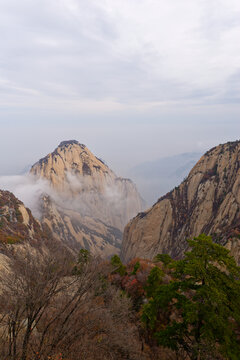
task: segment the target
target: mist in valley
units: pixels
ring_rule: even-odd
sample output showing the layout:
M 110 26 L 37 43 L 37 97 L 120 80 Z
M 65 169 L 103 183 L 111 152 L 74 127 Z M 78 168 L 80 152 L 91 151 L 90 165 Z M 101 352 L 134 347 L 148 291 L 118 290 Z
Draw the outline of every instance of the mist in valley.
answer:
M 22 175 L 4 176 L 0 176 L 0 189 L 10 191 L 30 209 L 36 218 L 41 219 L 42 215 L 42 196 L 49 196 L 56 205 L 63 209 L 76 211 L 83 216 L 95 218 L 107 222 L 111 216 L 121 219 L 125 217 L 126 210 L 135 199 L 131 199 L 131 195 L 122 192 L 117 183 L 113 183 L 105 184 L 103 191 L 99 192 L 98 188 L 90 185 L 87 177 L 77 175 L 68 171 L 66 174 L 66 183 L 64 183 L 64 190 L 59 191 L 52 186 L 51 182 L 43 178 L 37 177 L 29 173 Z M 131 217 L 137 215 L 137 213 L 132 213 Z

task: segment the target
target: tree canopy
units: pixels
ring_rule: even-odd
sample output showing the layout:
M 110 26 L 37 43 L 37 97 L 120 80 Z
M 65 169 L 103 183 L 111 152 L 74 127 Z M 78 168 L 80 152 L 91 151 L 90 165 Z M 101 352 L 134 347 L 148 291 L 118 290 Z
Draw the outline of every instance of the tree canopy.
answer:
M 143 308 L 142 319 L 157 341 L 159 345 L 170 348 L 183 356 L 189 356 L 191 360 L 204 359 L 220 359 L 225 358 L 235 360 L 239 359 L 240 345 L 237 333 L 240 322 L 240 269 L 236 264 L 234 259 L 226 248 L 214 243 L 210 237 L 203 234 L 193 240 L 188 240 L 190 251 L 186 252 L 183 260 L 168 262 L 172 280 L 167 283 L 163 283 L 159 272 L 155 268 L 151 271 L 148 281 L 147 290 L 148 302 Z

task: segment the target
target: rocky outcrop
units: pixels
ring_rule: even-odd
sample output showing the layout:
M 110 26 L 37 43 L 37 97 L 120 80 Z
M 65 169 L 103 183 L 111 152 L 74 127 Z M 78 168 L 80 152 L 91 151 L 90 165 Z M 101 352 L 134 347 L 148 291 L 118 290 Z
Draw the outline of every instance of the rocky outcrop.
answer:
M 48 181 L 49 189 L 47 196 L 42 197 L 42 216 L 41 221 L 49 226 L 53 232 L 56 238 L 60 238 L 63 242 L 68 244 L 72 248 L 84 247 L 95 253 L 105 256 L 119 252 L 120 244 L 124 227 L 130 219 L 142 210 L 143 202 L 134 184 L 131 180 L 117 177 L 111 169 L 100 159 L 93 155 L 89 149 L 84 145 L 74 140 L 62 142 L 53 152 L 37 162 L 31 169 L 30 173 L 37 178 L 42 178 Z
M 37 243 L 42 241 L 46 236 L 39 223 L 32 215 L 31 211 L 25 207 L 23 203 L 19 200 L 11 193 L 7 191 L 0 190 L 0 245 L 15 244 L 21 244 L 26 242 L 33 243 Z
M 74 261 L 74 252 L 62 242 L 56 240 L 50 226 L 46 222 L 41 223 L 35 218 L 33 216 L 31 211 L 18 199 L 9 191 L 0 190 L 0 273 L 3 269 L 6 273 L 15 271 L 15 267 L 12 267 L 11 259 L 13 259 L 17 256 L 18 260 L 23 259 L 28 266 L 29 259 L 32 258 L 39 264 L 48 256 L 52 256 L 54 253 L 54 257 L 61 256 L 62 260 L 66 256 Z M 2 284 L 0 284 L 0 294 L 1 292 L 1 288 Z
M 180 186 L 176 188 L 159 199 L 148 211 L 140 213 L 127 225 L 124 232 L 124 236 L 121 253 L 122 258 L 127 261 L 135 257 L 152 258 L 159 253 L 167 253 L 176 258 L 182 257 L 187 245 L 185 239 L 197 236 L 201 233 L 211 234 L 215 241 L 227 246 L 238 259 L 240 252 L 240 240 L 239 236 L 240 232 L 240 140 L 215 147 L 209 151 L 201 158 L 190 172 L 186 180 L 182 182 Z

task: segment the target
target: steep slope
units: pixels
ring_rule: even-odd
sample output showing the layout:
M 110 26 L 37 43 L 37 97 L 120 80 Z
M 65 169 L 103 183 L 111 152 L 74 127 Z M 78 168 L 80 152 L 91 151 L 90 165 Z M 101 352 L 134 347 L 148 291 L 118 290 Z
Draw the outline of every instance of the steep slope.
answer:
M 15 271 L 15 267 L 11 268 L 11 260 L 13 259 L 22 261 L 28 266 L 30 261 L 34 261 L 39 265 L 45 261 L 49 257 L 54 256 L 54 258 L 60 257 L 63 260 L 66 256 L 70 259 L 74 260 L 73 253 L 68 246 L 54 238 L 54 235 L 47 223 L 40 223 L 39 220 L 35 219 L 30 210 L 17 198 L 9 191 L 0 190 L 0 271 L 3 269 L 8 272 Z M 17 263 L 20 267 L 20 263 L 17 260 Z M 0 290 L 2 285 L 0 280 Z
M 25 207 L 23 203 L 19 200 L 11 193 L 7 191 L 0 190 L 0 244 L 20 244 L 26 242 L 38 242 L 43 240 L 46 236 L 43 231 L 39 223 L 35 219 L 32 215 L 31 211 Z
M 37 178 L 42 178 L 48 181 L 49 185 L 49 191 L 46 197 L 42 197 L 42 216 L 41 221 L 49 226 L 56 237 L 66 243 L 72 248 L 84 247 L 95 253 L 107 256 L 111 254 L 118 253 L 124 227 L 130 219 L 142 210 L 143 202 L 137 191 L 136 187 L 131 180 L 117 177 L 111 169 L 100 159 L 94 156 L 86 146 L 74 140 L 61 142 L 54 152 L 37 162 L 31 169 L 30 173 Z
M 216 241 L 229 247 L 237 258 L 240 258 L 239 246 L 240 222 L 240 140 L 215 147 L 206 153 L 197 163 L 189 174 L 186 180 L 182 182 L 180 186 L 159 199 L 157 203 L 151 207 L 148 211 L 138 214 L 125 228 L 121 254 L 125 262 L 134 257 L 152 258 L 158 253 L 168 253 L 176 258 L 181 257 L 186 249 L 186 238 L 197 236 L 201 233 L 211 234 Z

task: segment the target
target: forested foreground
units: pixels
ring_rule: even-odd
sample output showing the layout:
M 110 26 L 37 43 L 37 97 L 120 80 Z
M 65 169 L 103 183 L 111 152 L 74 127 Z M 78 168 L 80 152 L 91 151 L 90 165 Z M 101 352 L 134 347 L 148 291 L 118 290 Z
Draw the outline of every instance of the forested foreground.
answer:
M 122 264 L 118 256 L 114 256 L 109 263 L 93 256 L 82 249 L 76 262 L 69 254 L 56 250 L 52 255 L 40 253 L 38 258 L 27 252 L 23 254 L 16 251 L 11 252 L 11 263 L 1 268 L 0 319 L 0 358 L 8 360 L 30 360 L 133 359 L 139 360 L 144 359 L 197 359 L 239 359 L 240 348 L 240 270 L 226 248 L 212 242 L 211 238 L 204 235 L 189 241 L 189 249 L 183 260 L 174 261 L 167 254 L 160 254 L 152 261 L 136 259 L 126 266 Z

